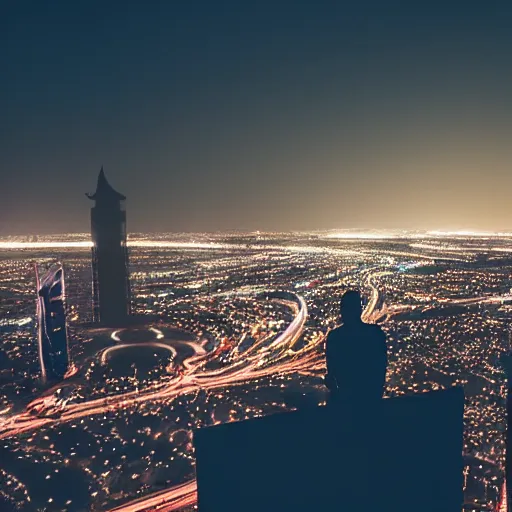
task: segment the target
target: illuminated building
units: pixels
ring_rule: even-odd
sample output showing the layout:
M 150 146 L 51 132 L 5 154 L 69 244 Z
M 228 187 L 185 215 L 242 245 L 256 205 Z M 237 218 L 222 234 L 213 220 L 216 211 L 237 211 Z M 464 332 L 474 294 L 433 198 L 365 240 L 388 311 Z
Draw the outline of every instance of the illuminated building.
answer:
M 61 265 L 56 265 L 50 268 L 41 279 L 36 270 L 38 297 L 37 307 L 38 321 L 38 333 L 39 357 L 43 382 L 61 380 L 69 369 L 68 342 L 65 305 L 65 290 L 63 269 Z
M 495 510 L 497 512 L 508 512 L 508 503 L 507 496 L 508 492 L 507 491 L 506 478 L 503 483 L 500 498 L 500 500 Z
M 108 325 L 123 325 L 130 314 L 130 291 L 128 265 L 128 255 L 126 243 L 126 213 L 123 205 L 126 197 L 114 190 L 108 182 L 102 167 L 98 179 L 96 192 L 91 195 L 87 194 L 88 198 L 96 202 L 91 210 L 92 258 L 93 284 L 93 321 Z

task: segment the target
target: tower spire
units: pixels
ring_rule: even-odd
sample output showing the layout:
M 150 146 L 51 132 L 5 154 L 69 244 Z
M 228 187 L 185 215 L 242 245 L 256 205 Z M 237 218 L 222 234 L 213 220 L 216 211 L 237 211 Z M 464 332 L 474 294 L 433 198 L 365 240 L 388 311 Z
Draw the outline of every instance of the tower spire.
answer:
M 115 190 L 108 182 L 102 164 L 98 177 L 96 191 L 94 194 L 90 194 L 86 193 L 87 197 L 92 200 L 121 201 L 127 200 L 125 196 Z

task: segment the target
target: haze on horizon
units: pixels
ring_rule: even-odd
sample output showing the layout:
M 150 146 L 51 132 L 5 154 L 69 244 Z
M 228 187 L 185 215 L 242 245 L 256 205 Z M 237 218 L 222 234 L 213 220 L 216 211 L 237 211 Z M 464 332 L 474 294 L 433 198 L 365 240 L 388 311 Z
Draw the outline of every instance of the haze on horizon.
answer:
M 2 200 L 0 204 L 0 234 L 88 232 L 90 203 L 83 193 L 93 191 L 101 164 L 114 188 L 126 195 L 129 232 L 246 230 L 395 229 L 512 231 L 511 189 L 512 68 L 509 63 L 512 46 L 512 4 L 447 4 L 436 0 L 425 4 L 372 1 L 354 3 L 318 1 L 297 2 L 251 1 L 136 2 L 114 3 L 56 0 L 52 2 L 7 1 L 0 8 L 1 65 L 6 74 L 0 83 Z

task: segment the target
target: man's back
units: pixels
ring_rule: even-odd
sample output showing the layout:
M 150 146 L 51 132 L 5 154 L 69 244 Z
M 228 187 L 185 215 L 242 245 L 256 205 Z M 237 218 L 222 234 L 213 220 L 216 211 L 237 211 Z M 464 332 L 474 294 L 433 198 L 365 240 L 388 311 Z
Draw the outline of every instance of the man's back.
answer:
M 328 335 L 326 345 L 326 358 L 329 387 L 332 393 L 339 397 L 381 398 L 384 390 L 387 362 L 387 351 L 385 334 L 379 326 L 358 322 L 348 325 L 344 325 L 333 330 Z

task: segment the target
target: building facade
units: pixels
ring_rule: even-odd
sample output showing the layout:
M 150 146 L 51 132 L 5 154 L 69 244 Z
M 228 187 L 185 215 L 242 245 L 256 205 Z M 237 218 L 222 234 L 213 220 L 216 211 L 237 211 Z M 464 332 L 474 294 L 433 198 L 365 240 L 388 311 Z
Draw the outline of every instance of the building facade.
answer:
M 36 272 L 38 296 L 37 306 L 39 357 L 43 382 L 62 380 L 69 368 L 68 337 L 66 319 L 64 273 L 61 264 L 50 267 L 41 278 L 36 268 Z
M 93 284 L 93 317 L 94 321 L 105 325 L 120 326 L 125 324 L 131 311 L 130 300 L 130 290 L 128 264 L 128 254 L 126 242 L 126 213 L 123 205 L 126 197 L 114 190 L 108 182 L 102 167 L 99 175 L 96 192 L 86 197 L 96 202 L 91 210 L 92 260 Z

